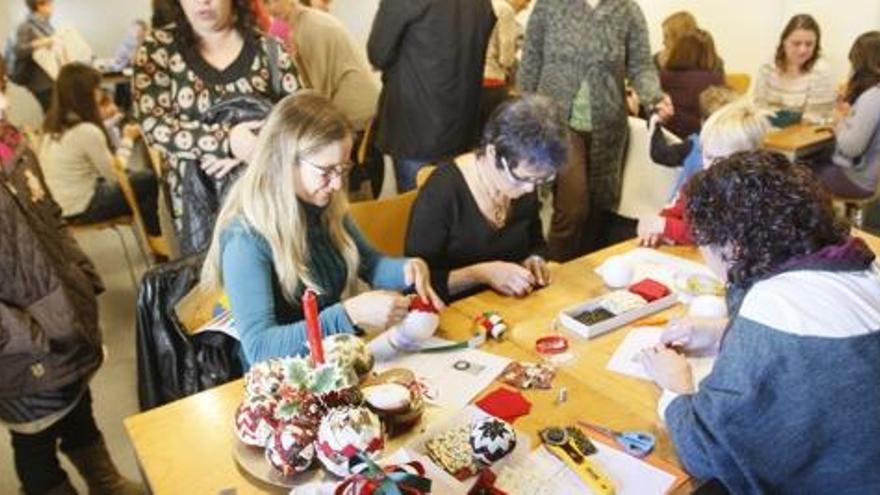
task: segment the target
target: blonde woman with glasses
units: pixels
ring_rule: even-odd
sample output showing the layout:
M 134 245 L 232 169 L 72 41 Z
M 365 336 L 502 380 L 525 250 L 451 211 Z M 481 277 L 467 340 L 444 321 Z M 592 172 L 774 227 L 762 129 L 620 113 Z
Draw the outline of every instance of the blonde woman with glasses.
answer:
M 203 270 L 202 284 L 211 289 L 222 287 L 228 293 L 240 336 L 245 366 L 273 357 L 306 353 L 305 321 L 300 301 L 306 287 L 318 292 L 319 318 L 325 335 L 355 332 L 356 328 L 384 329 L 398 322 L 408 313 L 409 297 L 399 292 L 413 287 L 418 296 L 442 307 L 442 302 L 431 289 L 429 271 L 425 262 L 417 258 L 392 258 L 381 255 L 366 241 L 347 213 L 345 177 L 351 167 L 349 160 L 353 133 L 345 117 L 326 99 L 312 93 L 302 93 L 285 98 L 275 107 L 259 136 L 253 161 L 231 190 L 219 214 L 213 238 Z M 362 279 L 376 290 L 358 293 L 358 279 Z

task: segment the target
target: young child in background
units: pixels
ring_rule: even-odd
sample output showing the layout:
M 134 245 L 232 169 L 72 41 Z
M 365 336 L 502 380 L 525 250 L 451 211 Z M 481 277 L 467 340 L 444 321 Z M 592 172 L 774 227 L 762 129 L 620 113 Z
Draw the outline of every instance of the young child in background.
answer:
M 765 134 L 771 127 L 769 120 L 770 112 L 759 109 L 750 102 L 742 100 L 730 103 L 714 113 L 706 120 L 698 140 L 689 138 L 691 145 L 682 163 L 689 166 L 683 171 L 681 183 L 672 204 L 656 215 L 640 219 L 637 229 L 640 244 L 651 247 L 664 243 L 673 244 L 692 244 L 688 226 L 684 216 L 684 198 L 680 191 L 687 179 L 697 168 L 695 164 L 699 163 L 701 169 L 709 168 L 713 161 L 739 151 L 750 151 L 758 148 Z M 657 158 L 652 149 L 652 159 L 659 163 L 665 163 Z M 699 162 L 693 153 L 699 148 Z M 688 167 L 694 170 L 689 175 Z M 652 147 L 655 142 L 652 135 Z M 681 156 L 680 150 L 677 156 Z
M 670 193 L 670 200 L 674 199 L 680 189 L 689 177 L 702 169 L 702 149 L 700 143 L 700 135 L 697 133 L 689 135 L 683 142 L 671 143 L 666 139 L 665 124 L 661 125 L 659 118 L 655 115 L 649 119 L 650 153 L 652 162 L 669 167 L 681 167 L 682 171 Z M 703 124 L 713 114 L 723 107 L 739 99 L 740 95 L 728 87 L 724 86 L 710 86 L 701 92 L 699 96 L 699 108 Z

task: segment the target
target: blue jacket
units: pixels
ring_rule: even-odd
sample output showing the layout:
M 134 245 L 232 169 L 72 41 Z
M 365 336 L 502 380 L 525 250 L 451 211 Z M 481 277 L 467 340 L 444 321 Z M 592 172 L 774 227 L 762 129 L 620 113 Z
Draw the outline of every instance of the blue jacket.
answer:
M 880 279 L 876 266 L 860 271 L 834 271 L 810 269 L 791 270 L 756 283 L 746 294 L 727 331 L 712 373 L 700 385 L 699 392 L 674 399 L 663 413 L 674 445 L 685 468 L 697 478 L 718 478 L 731 493 L 816 493 L 855 494 L 880 493 L 880 304 Z

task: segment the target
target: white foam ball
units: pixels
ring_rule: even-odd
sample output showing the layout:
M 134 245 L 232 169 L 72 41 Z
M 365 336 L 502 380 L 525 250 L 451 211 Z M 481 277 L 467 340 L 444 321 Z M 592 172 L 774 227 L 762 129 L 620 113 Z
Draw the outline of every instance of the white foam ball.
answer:
M 600 273 L 606 286 L 613 288 L 623 288 L 629 285 L 633 278 L 634 274 L 633 268 L 627 260 L 620 256 L 612 256 L 605 261 L 600 268 Z
M 694 298 L 691 302 L 688 311 L 689 316 L 697 318 L 723 318 L 727 316 L 727 308 L 725 300 L 721 297 L 710 295 L 702 295 Z

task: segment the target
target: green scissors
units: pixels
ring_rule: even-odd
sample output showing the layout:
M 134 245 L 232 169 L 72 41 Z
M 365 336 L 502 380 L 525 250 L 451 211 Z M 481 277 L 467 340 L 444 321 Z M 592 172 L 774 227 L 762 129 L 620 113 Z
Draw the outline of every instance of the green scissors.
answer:
M 638 458 L 643 458 L 652 452 L 656 444 L 656 437 L 648 432 L 632 431 L 619 432 L 608 428 L 585 422 L 579 421 L 579 425 L 614 439 L 623 449 L 628 454 Z

